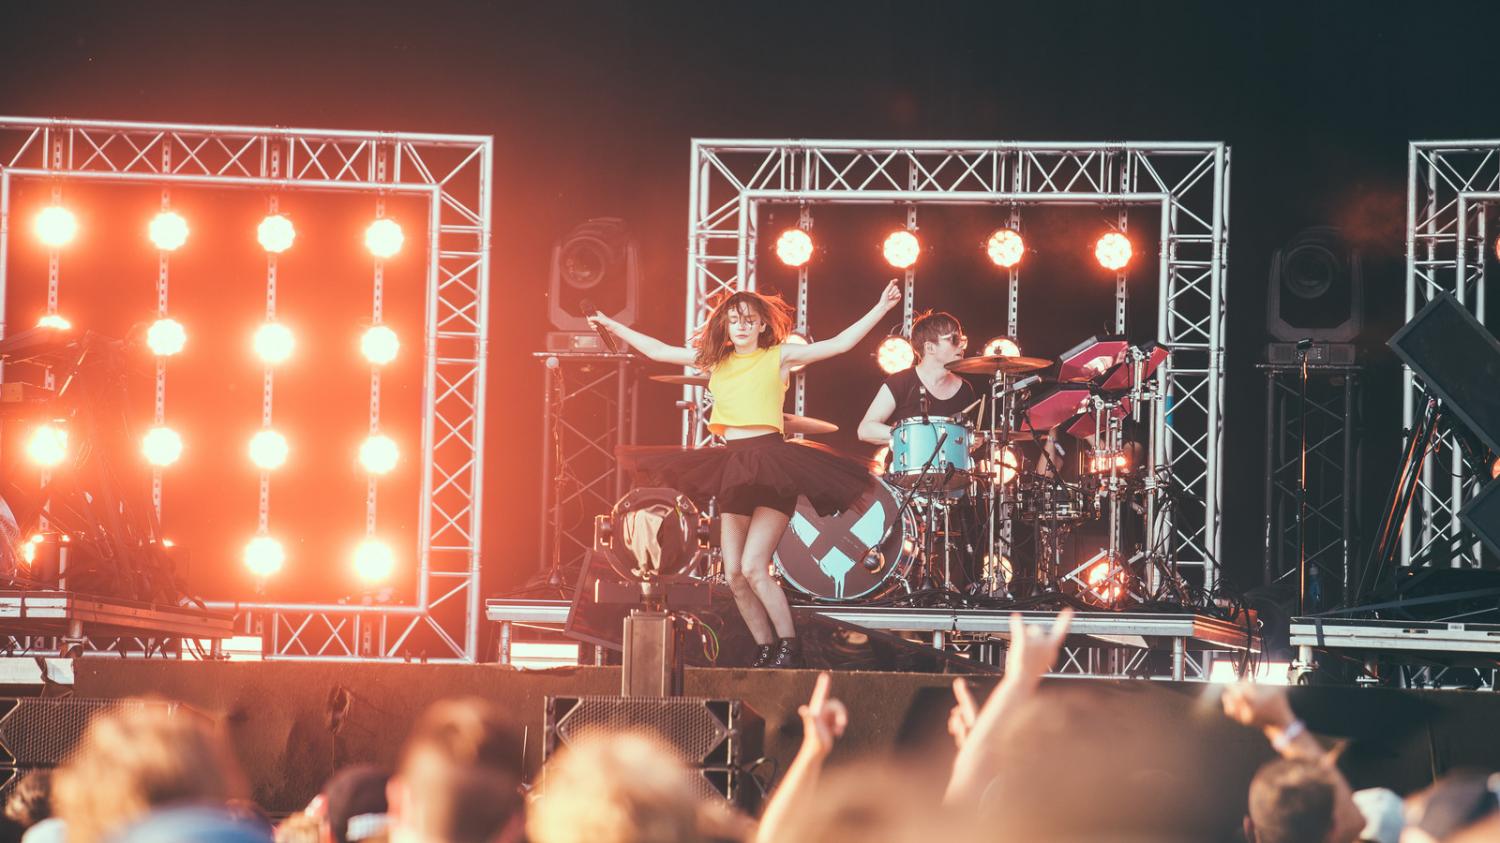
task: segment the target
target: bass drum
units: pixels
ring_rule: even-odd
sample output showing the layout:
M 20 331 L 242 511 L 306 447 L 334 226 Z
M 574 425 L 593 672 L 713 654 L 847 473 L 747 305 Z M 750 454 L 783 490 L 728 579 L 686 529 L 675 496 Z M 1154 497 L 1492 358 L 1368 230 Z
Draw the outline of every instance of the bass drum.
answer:
M 915 560 L 916 520 L 910 509 L 900 513 L 896 492 L 883 481 L 879 481 L 844 512 L 824 518 L 802 497 L 773 555 L 773 562 L 786 587 L 818 601 L 843 602 L 880 598 L 903 584 Z M 895 524 L 877 550 L 864 559 L 865 550 L 879 541 L 891 524 Z

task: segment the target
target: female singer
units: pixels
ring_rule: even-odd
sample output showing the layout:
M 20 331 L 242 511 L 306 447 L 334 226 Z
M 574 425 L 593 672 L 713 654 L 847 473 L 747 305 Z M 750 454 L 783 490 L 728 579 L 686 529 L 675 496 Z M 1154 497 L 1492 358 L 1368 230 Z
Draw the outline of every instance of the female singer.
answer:
M 708 428 L 725 440 L 726 446 L 642 458 L 638 468 L 697 500 L 716 497 L 721 517 L 721 549 L 736 604 L 760 650 L 754 666 L 803 667 L 803 654 L 786 597 L 770 574 L 772 555 L 802 495 L 823 515 L 847 509 L 872 483 L 865 465 L 809 443 L 784 439 L 783 403 L 790 369 L 826 359 L 853 349 L 901 299 L 901 292 L 893 279 L 868 313 L 831 339 L 807 344 L 782 344 L 791 328 L 790 310 L 780 298 L 749 291 L 733 292 L 717 304 L 690 347 L 673 347 L 597 313 L 589 317 L 591 323 L 606 329 L 649 358 L 660 363 L 695 367 L 710 374 L 709 388 L 715 398 Z

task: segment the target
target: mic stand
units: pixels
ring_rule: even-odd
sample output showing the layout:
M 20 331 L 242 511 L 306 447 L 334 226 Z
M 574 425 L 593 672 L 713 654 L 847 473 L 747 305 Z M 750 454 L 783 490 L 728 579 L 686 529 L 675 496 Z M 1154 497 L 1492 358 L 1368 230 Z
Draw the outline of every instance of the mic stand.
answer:
M 934 446 L 932 452 L 912 485 L 904 488 L 904 492 L 900 497 L 893 518 L 889 520 L 877 541 L 867 546 L 859 556 L 860 564 L 871 570 L 870 565 L 871 555 L 877 552 L 889 538 L 896 524 L 900 523 L 902 515 L 910 508 L 916 493 L 931 470 L 933 464 L 948 436 L 946 429 L 940 436 Z

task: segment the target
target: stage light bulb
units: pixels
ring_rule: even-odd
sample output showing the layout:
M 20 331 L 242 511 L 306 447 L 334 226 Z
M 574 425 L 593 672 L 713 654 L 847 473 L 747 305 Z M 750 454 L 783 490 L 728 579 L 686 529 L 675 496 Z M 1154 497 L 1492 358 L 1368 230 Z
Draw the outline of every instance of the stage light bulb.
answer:
M 34 563 L 37 551 L 37 542 L 33 541 L 29 541 L 22 544 L 20 548 L 21 555 L 24 562 L 30 565 Z
M 783 340 L 783 344 L 788 344 L 807 345 L 811 341 L 806 337 L 798 332 L 794 332 L 787 335 Z M 789 367 L 790 372 L 798 372 L 806 368 L 806 363 Z
M 913 265 L 917 260 L 920 250 L 920 245 L 915 235 L 911 232 L 903 229 L 891 233 L 885 240 L 882 247 L 883 254 L 888 263 L 894 267 L 904 269 Z
M 399 452 L 396 443 L 388 436 L 381 434 L 371 434 L 361 445 L 359 452 L 359 461 L 368 473 L 379 475 L 386 474 L 393 470 L 398 462 Z
M 387 365 L 397 357 L 400 345 L 397 335 L 391 328 L 383 325 L 376 325 L 367 329 L 361 337 L 361 352 L 370 363 L 377 365 Z
M 285 552 L 280 542 L 270 536 L 262 535 L 249 540 L 244 551 L 244 564 L 256 577 L 265 578 L 273 575 L 281 570 L 285 562 Z
M 295 238 L 295 229 L 290 219 L 283 215 L 276 214 L 265 217 L 258 226 L 257 235 L 258 241 L 266 251 L 279 254 L 291 247 Z
M 62 331 L 71 330 L 72 326 L 71 322 L 59 314 L 53 313 L 42 316 L 37 323 L 37 327 L 42 328 L 49 328 Z
M 32 461 L 45 468 L 55 467 L 63 462 L 68 452 L 68 437 L 66 429 L 52 424 L 41 424 L 35 428 L 27 442 L 27 452 Z
M 399 224 L 390 218 L 382 218 L 374 221 L 367 228 L 365 234 L 365 243 L 368 250 L 376 257 L 382 259 L 388 259 L 399 252 L 404 242 L 404 235 Z
M 146 335 L 147 345 L 156 356 L 170 356 L 181 352 L 185 345 L 186 339 L 185 327 L 179 322 L 170 318 L 160 318 L 151 324 Z
M 998 356 L 1013 357 L 1020 356 L 1020 351 L 1018 345 L 1008 337 L 996 337 L 985 344 L 983 352 L 984 356 Z
M 785 265 L 793 267 L 801 267 L 809 261 L 813 252 L 813 242 L 809 234 L 804 230 L 795 228 L 784 231 L 778 238 L 775 248 L 777 256 Z
M 395 559 L 390 547 L 383 542 L 372 538 L 364 541 L 356 549 L 354 555 L 354 569 L 359 578 L 368 583 L 380 582 L 390 578 L 395 568 Z
M 1002 268 L 1010 268 L 1016 266 L 1024 255 L 1024 242 L 1018 231 L 1008 228 L 998 230 L 991 234 L 986 243 L 986 252 L 993 263 Z
M 268 364 L 274 365 L 282 363 L 289 359 L 295 347 L 295 340 L 290 328 L 278 322 L 266 322 L 254 334 L 254 349 L 258 356 Z
M 249 455 L 252 462 L 260 469 L 269 471 L 278 468 L 284 464 L 289 454 L 289 446 L 284 436 L 273 430 L 265 429 L 259 431 L 252 436 L 249 443 Z
M 158 426 L 148 431 L 142 442 L 142 452 L 149 463 L 155 466 L 164 467 L 175 463 L 180 457 L 183 447 L 180 435 L 170 427 Z
M 1002 485 L 1010 483 L 1018 476 L 1020 461 L 1016 452 L 1009 447 L 996 447 L 992 453 L 992 462 L 995 481 Z
M 1492 465 L 1491 472 L 1492 479 L 1500 479 L 1500 459 L 1496 459 Z
M 172 211 L 162 211 L 151 220 L 148 227 L 149 238 L 158 249 L 164 251 L 174 251 L 183 245 L 188 237 L 189 231 L 186 221 L 182 216 Z
M 62 247 L 73 240 L 78 230 L 78 223 L 72 212 L 62 206 L 52 205 L 41 210 L 35 219 L 35 231 L 39 239 L 46 245 L 53 248 Z
M 1130 262 L 1133 252 L 1132 245 L 1126 236 L 1118 232 L 1108 232 L 1100 237 L 1096 243 L 1094 253 L 1096 258 L 1102 267 L 1109 270 L 1116 271 L 1123 269 Z
M 909 368 L 914 364 L 915 358 L 913 349 L 909 341 L 899 336 L 890 336 L 882 340 L 876 351 L 877 362 L 882 371 L 889 375 Z

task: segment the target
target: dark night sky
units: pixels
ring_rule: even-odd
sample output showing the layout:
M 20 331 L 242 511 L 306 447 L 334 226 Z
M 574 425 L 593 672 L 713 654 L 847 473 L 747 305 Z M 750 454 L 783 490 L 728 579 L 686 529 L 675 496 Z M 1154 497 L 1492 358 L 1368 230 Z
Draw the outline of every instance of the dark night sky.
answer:
M 1306 224 L 1334 222 L 1357 236 L 1374 258 L 1367 274 L 1372 311 L 1365 344 L 1376 351 L 1400 320 L 1400 256 L 1407 139 L 1493 136 L 1493 50 L 1479 39 L 1500 25 L 1500 6 L 1487 3 L 660 3 L 8 3 L 0 30 L 0 114 L 494 134 L 497 142 L 491 376 L 485 563 L 496 586 L 534 567 L 540 370 L 526 353 L 540 347 L 550 241 L 584 217 L 627 216 L 642 239 L 649 295 L 643 327 L 672 337 L 680 328 L 689 139 L 696 136 L 1119 140 L 1224 140 L 1233 146 L 1225 561 L 1234 580 L 1248 586 L 1259 569 L 1262 383 L 1253 367 L 1262 349 L 1266 266 L 1273 248 Z M 1378 457 L 1393 450 L 1395 379 L 1385 376 L 1370 384 Z M 1366 474 L 1367 497 L 1382 497 L 1391 469 L 1378 458 Z

